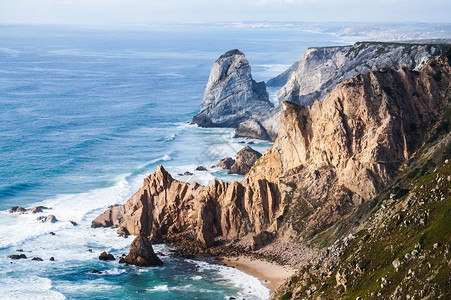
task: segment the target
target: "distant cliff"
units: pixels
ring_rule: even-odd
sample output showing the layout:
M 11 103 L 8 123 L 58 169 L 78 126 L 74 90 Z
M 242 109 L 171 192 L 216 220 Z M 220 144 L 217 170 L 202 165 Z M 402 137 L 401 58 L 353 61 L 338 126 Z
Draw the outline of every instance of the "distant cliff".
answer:
M 286 71 L 275 78 L 268 81 L 268 86 L 283 86 L 278 93 L 279 102 L 287 101 L 310 106 L 314 100 L 322 99 L 340 82 L 357 75 L 370 71 L 374 71 L 384 67 L 389 67 L 396 70 L 403 66 L 411 70 L 420 70 L 430 58 L 439 56 L 449 45 L 413 44 L 374 42 L 358 42 L 351 46 L 319 47 L 308 49 L 302 58 L 297 61 Z
M 441 54 L 450 45 L 438 44 L 411 44 L 375 42 L 358 42 L 351 46 L 321 47 L 308 49 L 302 58 L 297 61 L 286 71 L 275 78 L 268 81 L 269 86 L 281 86 L 278 96 L 280 103 L 287 101 L 304 105 L 310 105 L 316 100 L 321 100 L 335 87 L 342 81 L 363 73 L 389 67 L 396 70 L 402 67 L 416 71 L 422 68 L 428 60 Z M 242 52 L 238 50 L 231 50 L 220 56 L 213 65 L 202 102 L 200 112 L 193 117 L 193 122 L 203 127 L 230 127 L 237 128 L 236 135 L 264 139 L 275 140 L 279 126 L 280 112 L 281 106 L 275 107 L 268 99 L 265 83 L 252 80 L 251 69 L 247 60 Z
M 265 83 L 254 81 L 251 74 L 251 68 L 244 54 L 240 51 L 236 49 L 227 52 L 222 55 L 214 62 L 201 104 L 201 110 L 193 118 L 193 122 L 204 127 L 236 127 L 242 122 L 267 113 L 273 106 L 269 99 Z

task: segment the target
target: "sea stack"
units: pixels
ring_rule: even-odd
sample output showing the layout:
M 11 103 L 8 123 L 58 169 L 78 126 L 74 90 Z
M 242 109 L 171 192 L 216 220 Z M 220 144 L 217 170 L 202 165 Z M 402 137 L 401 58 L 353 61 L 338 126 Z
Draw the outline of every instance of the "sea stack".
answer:
M 119 262 L 143 267 L 153 267 L 158 266 L 164 264 L 157 256 L 154 252 L 152 245 L 148 238 L 143 235 L 140 235 L 134 239 L 130 246 L 130 252 L 125 258 L 121 258 Z
M 269 96 L 266 90 L 266 84 L 263 82 L 256 82 L 252 77 L 251 72 L 251 68 L 244 54 L 238 48 L 225 53 L 218 58 L 213 65 L 201 105 L 201 110 L 193 118 L 193 122 L 203 127 L 232 127 L 236 128 L 240 123 L 251 118 L 252 115 L 258 115 L 266 113 L 274 106 L 269 100 Z

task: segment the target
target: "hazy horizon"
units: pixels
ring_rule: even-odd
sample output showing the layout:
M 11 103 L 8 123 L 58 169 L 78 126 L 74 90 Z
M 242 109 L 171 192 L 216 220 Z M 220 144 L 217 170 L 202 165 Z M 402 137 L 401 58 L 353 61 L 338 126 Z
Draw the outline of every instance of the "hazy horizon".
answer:
M 432 0 L 428 1 L 414 0 L 360 0 L 232 0 L 225 2 L 202 0 L 185 1 L 175 0 L 158 1 L 154 0 L 64 0 L 0 0 L 0 24 L 53 24 L 108 25 L 128 25 L 162 23 L 200 23 L 245 22 L 338 22 L 363 23 L 450 23 L 451 7 L 451 1 L 445 0 Z

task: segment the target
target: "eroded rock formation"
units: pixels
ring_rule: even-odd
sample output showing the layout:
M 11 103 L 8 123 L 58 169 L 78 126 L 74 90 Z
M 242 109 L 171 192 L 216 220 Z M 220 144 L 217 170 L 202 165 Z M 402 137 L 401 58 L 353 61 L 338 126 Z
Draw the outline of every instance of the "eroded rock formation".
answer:
M 247 60 L 241 51 L 235 49 L 225 53 L 218 58 L 213 65 L 202 102 L 200 112 L 193 117 L 193 122 L 204 127 L 237 127 L 239 123 L 249 119 L 253 115 L 258 115 L 266 112 L 273 107 L 266 90 L 266 86 L 264 82 L 257 82 L 252 79 L 251 69 Z
M 304 239 L 327 228 L 362 203 L 372 198 L 393 179 L 402 163 L 412 155 L 422 142 L 422 137 L 435 123 L 437 115 L 449 99 L 451 69 L 448 58 L 442 55 L 429 63 L 418 72 L 402 68 L 397 71 L 387 68 L 362 74 L 342 82 L 322 101 L 307 107 L 288 102 L 283 103 L 279 133 L 274 146 L 267 150 L 242 181 L 229 183 L 214 180 L 207 186 L 174 180 L 161 166 L 152 174 L 144 180 L 143 187 L 128 200 L 126 204 L 112 207 L 93 221 L 93 227 L 102 226 L 124 227 L 132 234 L 149 236 L 155 241 L 161 240 L 168 232 L 189 232 L 193 238 L 208 247 L 218 239 L 235 242 L 247 235 L 253 237 L 255 249 L 273 239 Z
M 234 164 L 230 167 L 229 174 L 237 174 L 244 175 L 248 173 L 252 167 L 256 162 L 256 161 L 263 155 L 249 146 L 246 146 L 238 152 L 235 156 L 235 160 Z
M 154 252 L 153 248 L 149 239 L 142 235 L 140 235 L 134 239 L 130 246 L 130 250 L 128 255 L 124 258 L 120 259 L 119 263 L 124 263 L 144 267 L 153 267 L 158 266 L 163 264 L 163 263 Z
M 370 42 L 358 42 L 351 46 L 320 47 L 310 48 L 306 51 L 303 57 L 296 62 L 286 71 L 268 82 L 268 85 L 277 86 L 283 86 L 277 95 L 280 102 L 287 101 L 310 106 L 315 100 L 323 99 L 339 82 L 369 71 L 375 71 L 384 67 L 389 67 L 396 70 L 402 67 L 418 71 L 425 65 L 428 60 L 441 54 L 445 46 L 443 45 Z

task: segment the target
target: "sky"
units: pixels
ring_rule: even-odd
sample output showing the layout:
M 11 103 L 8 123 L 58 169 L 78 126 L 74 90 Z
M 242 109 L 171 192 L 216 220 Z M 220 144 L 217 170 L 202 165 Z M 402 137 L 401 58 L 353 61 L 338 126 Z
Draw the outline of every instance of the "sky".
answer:
M 0 0 L 0 23 L 45 24 L 103 24 L 107 25 L 122 24 L 170 23 L 201 22 L 275 21 L 306 22 L 438 22 L 451 22 L 451 0 L 225 0 L 221 1 L 213 0 Z

